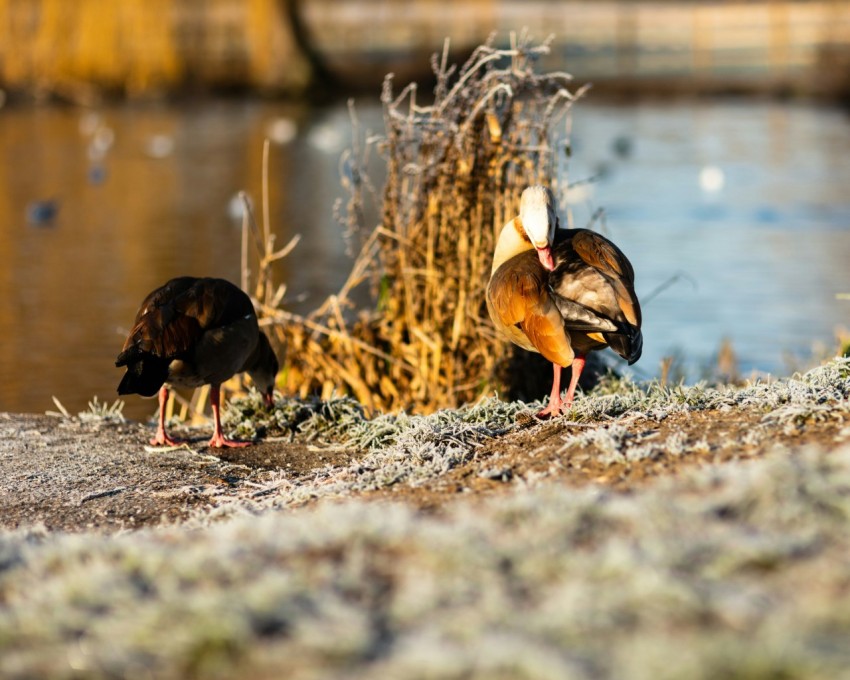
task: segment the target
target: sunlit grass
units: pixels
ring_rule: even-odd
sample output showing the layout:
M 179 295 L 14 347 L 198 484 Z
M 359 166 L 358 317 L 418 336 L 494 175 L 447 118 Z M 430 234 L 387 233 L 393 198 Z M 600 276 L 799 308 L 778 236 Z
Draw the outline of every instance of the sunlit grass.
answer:
M 472 459 L 481 444 L 512 431 L 528 428 L 541 403 L 506 402 L 491 396 L 465 408 L 441 410 L 427 416 L 382 414 L 371 417 L 354 401 L 346 397 L 329 401 L 280 399 L 271 414 L 262 411 L 258 394 L 234 401 L 225 415 L 225 423 L 243 437 L 258 433 L 287 436 L 294 441 L 334 443 L 365 451 L 363 456 L 348 466 L 320 468 L 295 484 L 285 484 L 259 501 L 260 505 L 289 506 L 328 496 L 337 497 L 404 484 L 417 484 L 435 478 Z M 594 443 L 609 462 L 635 461 L 662 453 L 673 456 L 708 450 L 707 440 L 686 441 L 674 433 L 666 440 L 643 446 L 626 436 L 625 424 L 638 420 L 657 423 L 672 415 L 695 412 L 744 410 L 754 413 L 758 423 L 746 431 L 741 442 L 729 442 L 730 447 L 760 443 L 777 430 L 793 433 L 807 423 L 850 420 L 850 358 L 837 358 L 824 365 L 786 379 L 759 380 L 743 385 L 665 385 L 657 380 L 639 383 L 625 377 L 609 376 L 592 392 L 578 398 L 570 412 L 563 416 L 564 422 L 582 425 L 581 431 L 565 438 L 564 449 Z M 222 506 L 222 515 L 237 509 L 240 502 L 254 506 L 254 500 L 240 499 L 236 506 Z

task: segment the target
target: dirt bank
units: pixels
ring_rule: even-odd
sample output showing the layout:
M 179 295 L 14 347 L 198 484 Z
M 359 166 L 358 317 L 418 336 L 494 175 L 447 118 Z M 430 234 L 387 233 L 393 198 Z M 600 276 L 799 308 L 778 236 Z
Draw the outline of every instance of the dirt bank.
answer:
M 88 422 L 45 415 L 1 413 L 0 418 L 0 526 L 8 529 L 40 524 L 51 530 L 79 531 L 93 529 L 111 531 L 176 522 L 196 512 L 215 507 L 224 498 L 246 492 L 268 480 L 274 472 L 295 480 L 321 465 L 345 465 L 356 453 L 335 447 L 317 447 L 309 444 L 267 440 L 249 448 L 218 450 L 207 448 L 208 432 L 177 431 L 189 439 L 184 447 L 165 449 L 148 445 L 153 428 L 134 422 Z
M 572 487 L 594 484 L 625 490 L 700 465 L 761 456 L 780 445 L 792 450 L 813 443 L 828 451 L 850 437 L 846 399 L 830 406 L 823 395 L 807 387 L 795 398 L 792 391 L 804 383 L 791 381 L 763 388 L 763 396 L 732 390 L 707 397 L 696 388 L 684 395 L 663 396 L 670 403 L 640 393 L 635 399 L 656 399 L 652 404 L 630 408 L 616 417 L 588 412 L 578 420 L 537 421 L 525 405 L 496 402 L 464 412 L 446 412 L 428 418 L 362 421 L 356 426 L 386 433 L 391 426 L 406 434 L 390 434 L 384 446 L 370 433 L 368 447 L 362 435 L 343 444 L 329 442 L 297 427 L 281 436 L 268 437 L 248 448 L 213 450 L 206 446 L 208 431 L 176 430 L 188 440 L 185 446 L 169 449 L 148 446 L 152 428 L 143 424 L 83 417 L 63 418 L 46 415 L 0 414 L 0 526 L 10 529 L 42 524 L 51 531 L 112 531 L 179 522 L 191 516 L 237 505 L 252 508 L 301 506 L 325 497 L 401 500 L 419 510 L 438 513 L 458 498 L 469 499 L 548 481 Z M 594 409 L 609 396 L 584 398 L 576 408 Z

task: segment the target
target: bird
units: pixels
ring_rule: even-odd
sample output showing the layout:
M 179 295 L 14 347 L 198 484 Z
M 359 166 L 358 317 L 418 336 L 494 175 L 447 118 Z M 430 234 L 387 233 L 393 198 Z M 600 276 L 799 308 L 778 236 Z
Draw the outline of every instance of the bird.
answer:
M 634 271 L 630 262 L 618 247 L 608 239 L 588 229 L 560 229 L 554 197 L 549 187 L 534 185 L 526 188 L 521 195 L 519 214 L 502 227 L 496 243 L 490 277 L 486 291 L 486 303 L 490 317 L 499 332 L 519 347 L 541 354 L 553 364 L 553 384 L 547 407 L 537 414 L 541 419 L 557 415 L 572 406 L 576 386 L 589 352 L 609 347 L 631 364 L 639 359 L 642 351 L 641 310 L 634 288 Z M 560 386 L 561 370 L 569 365 L 573 369 L 566 397 L 562 400 Z
M 219 410 L 220 384 L 239 372 L 247 372 L 262 395 L 267 408 L 273 406 L 274 381 L 279 368 L 278 360 L 265 333 L 259 329 L 257 317 L 251 300 L 240 288 L 222 278 L 175 277 L 151 292 L 141 304 L 131 330 L 114 364 L 127 368 L 117 390 L 120 395 L 136 393 L 148 397 L 159 394 L 159 418 L 156 436 L 150 440 L 152 445 L 175 445 L 180 443 L 165 432 L 165 409 L 170 385 L 195 388 L 206 384 L 211 386 L 210 397 L 214 420 L 214 433 L 208 445 L 215 448 L 248 446 L 250 442 L 231 440 L 222 434 Z
M 27 219 L 30 224 L 36 226 L 43 226 L 53 224 L 59 209 L 59 204 L 57 200 L 53 199 L 31 201 L 26 208 Z

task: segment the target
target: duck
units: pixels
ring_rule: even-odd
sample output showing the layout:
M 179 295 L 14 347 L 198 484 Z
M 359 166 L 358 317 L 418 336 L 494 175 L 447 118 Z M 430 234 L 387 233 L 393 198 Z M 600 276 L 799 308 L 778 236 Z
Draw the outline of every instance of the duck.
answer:
M 542 184 L 526 187 L 521 195 L 519 214 L 503 226 L 497 239 L 490 277 L 486 290 L 486 303 L 490 318 L 501 335 L 523 349 L 542 354 L 553 366 L 552 388 L 547 406 L 536 415 L 541 418 L 556 416 L 572 408 L 578 382 L 589 352 L 611 348 L 631 365 L 639 359 L 642 351 L 641 310 L 634 288 L 634 269 L 622 251 L 606 237 L 588 229 L 560 229 L 553 192 Z M 561 395 L 561 371 L 572 366 L 572 373 L 565 399 Z
M 250 442 L 227 439 L 222 432 L 220 414 L 220 384 L 238 373 L 247 372 L 260 392 L 267 407 L 273 406 L 273 389 L 280 364 L 266 334 L 260 329 L 251 298 L 238 287 L 225 279 L 183 276 L 172 279 L 148 294 L 140 305 L 131 330 L 115 363 L 117 367 L 127 367 L 117 389 L 119 395 L 136 394 L 146 397 L 159 396 L 159 415 L 157 431 L 150 443 L 155 446 L 180 444 L 165 431 L 165 409 L 171 385 L 194 388 L 209 384 L 215 430 L 208 446 L 215 448 L 248 446 Z
M 59 210 L 59 202 L 53 199 L 31 201 L 26 208 L 27 219 L 29 223 L 34 226 L 45 226 L 53 224 Z

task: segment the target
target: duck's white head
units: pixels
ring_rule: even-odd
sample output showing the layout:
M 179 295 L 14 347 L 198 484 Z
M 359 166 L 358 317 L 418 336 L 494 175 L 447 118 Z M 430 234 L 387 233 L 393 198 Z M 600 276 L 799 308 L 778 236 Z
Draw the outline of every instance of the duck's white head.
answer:
M 550 271 L 554 269 L 554 265 L 551 248 L 558 219 L 556 213 L 554 197 L 550 189 L 541 185 L 533 185 L 524 190 L 521 196 L 519 217 L 525 232 L 537 252 L 540 261 L 543 267 Z

